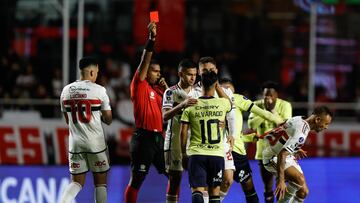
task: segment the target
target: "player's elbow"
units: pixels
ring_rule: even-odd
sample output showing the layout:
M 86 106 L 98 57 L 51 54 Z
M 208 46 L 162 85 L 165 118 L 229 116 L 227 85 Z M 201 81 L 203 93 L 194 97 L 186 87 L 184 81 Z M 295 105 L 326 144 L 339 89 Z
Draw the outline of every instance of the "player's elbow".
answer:
M 162 114 L 163 118 L 164 123 L 165 122 L 169 120 L 170 118 L 169 114 L 168 113 L 164 113 Z

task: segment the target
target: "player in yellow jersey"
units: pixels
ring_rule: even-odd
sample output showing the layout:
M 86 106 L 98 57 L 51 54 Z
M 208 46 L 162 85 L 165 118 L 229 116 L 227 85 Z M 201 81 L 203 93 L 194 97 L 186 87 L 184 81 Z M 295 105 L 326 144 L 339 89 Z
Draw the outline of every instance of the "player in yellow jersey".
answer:
M 232 178 L 232 179 L 241 184 L 244 193 L 246 197 L 246 203 L 255 203 L 260 202 L 256 193 L 252 179 L 252 171 L 250 167 L 249 162 L 246 155 L 246 150 L 243 142 L 253 142 L 255 134 L 243 136 L 241 129 L 243 125 L 243 119 L 242 112 L 246 112 L 245 111 L 253 113 L 278 124 L 282 123 L 283 119 L 277 115 L 273 114 L 270 112 L 262 109 L 257 106 L 250 100 L 244 96 L 239 94 L 235 94 L 235 89 L 233 85 L 231 80 L 225 78 L 220 80 L 221 86 L 226 89 L 230 89 L 234 94 L 234 104 L 236 111 L 236 128 L 239 129 L 235 137 L 236 138 L 232 152 L 232 156 L 234 160 L 234 164 L 236 169 Z M 233 182 L 225 182 L 221 187 L 222 194 L 221 195 L 223 199 L 226 194 L 224 191 L 228 191 L 232 183 Z
M 220 187 L 222 180 L 224 169 L 224 129 L 218 124 L 221 122 L 225 122 L 226 113 L 231 110 L 231 104 L 229 100 L 224 98 L 215 98 L 215 86 L 217 82 L 217 74 L 212 71 L 206 71 L 201 75 L 201 79 L 203 87 L 203 95 L 198 98 L 198 103 L 185 109 L 180 120 L 182 121 L 180 129 L 182 152 L 185 160 L 188 155 L 188 163 L 189 181 L 192 192 L 192 203 L 204 203 L 203 193 L 207 188 L 209 195 L 209 202 L 214 203 L 220 203 Z M 189 127 L 191 131 L 189 145 L 187 149 L 188 131 Z M 183 163 L 187 162 L 183 159 Z
M 278 91 L 279 87 L 277 83 L 270 81 L 266 81 L 262 86 L 263 95 L 263 99 L 255 101 L 255 104 L 261 108 L 271 112 L 278 115 L 285 120 L 292 118 L 292 107 L 290 103 L 282 99 L 278 98 Z M 262 161 L 262 153 L 267 145 L 264 140 L 261 139 L 257 142 L 256 149 L 257 147 L 255 159 L 259 160 L 259 164 L 262 180 L 264 184 L 264 197 L 266 203 L 274 203 L 273 182 L 274 176 L 264 168 Z M 256 130 L 257 134 L 261 135 L 269 131 L 277 126 L 277 123 L 272 122 L 265 119 L 255 114 L 251 113 L 248 120 L 248 125 L 250 129 Z

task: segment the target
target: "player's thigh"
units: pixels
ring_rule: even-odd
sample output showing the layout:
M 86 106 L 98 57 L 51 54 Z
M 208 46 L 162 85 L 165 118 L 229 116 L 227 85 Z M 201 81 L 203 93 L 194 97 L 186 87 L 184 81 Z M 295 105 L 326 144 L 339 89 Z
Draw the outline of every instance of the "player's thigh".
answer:
M 86 173 L 89 169 L 88 163 L 87 160 L 87 154 L 83 153 L 69 153 L 69 158 L 68 156 L 69 164 L 69 170 L 72 175 L 76 175 Z
M 166 174 L 166 170 L 164 154 L 164 140 L 161 134 L 156 134 L 155 143 L 155 144 L 153 147 L 154 152 L 153 162 L 152 162 L 156 168 L 159 174 Z
M 172 149 L 164 152 L 165 160 L 165 167 L 167 172 L 172 171 L 183 171 L 182 162 L 182 155 L 181 150 L 178 150 Z
M 190 187 L 194 189 L 198 188 L 207 187 L 207 179 L 206 181 L 207 175 L 207 169 L 208 171 L 207 164 L 207 160 L 206 156 L 198 155 L 191 155 L 190 157 L 189 155 L 188 168 L 188 175 Z
M 229 151 L 230 149 L 230 145 L 227 143 L 225 143 L 224 146 L 224 165 L 225 163 L 224 168 L 226 170 L 234 170 L 235 172 L 235 168 L 233 156 L 231 151 Z
M 233 152 L 234 164 L 236 169 L 233 177 L 235 181 L 242 184 L 248 181 L 252 176 L 252 172 L 248 159 L 246 155 L 241 155 L 235 152 Z
M 297 172 L 302 174 L 303 172 L 300 166 L 296 160 L 294 156 L 290 155 L 288 155 L 285 160 L 285 165 L 284 167 L 285 173 L 287 169 L 291 167 L 290 171 L 296 170 Z M 277 158 L 275 155 L 273 158 L 269 160 L 265 160 L 263 161 L 265 169 L 266 169 L 270 172 L 277 176 Z
M 223 181 L 224 167 L 224 161 L 223 157 L 215 156 L 207 156 L 207 162 L 206 166 L 207 170 L 207 185 L 210 189 L 210 187 L 215 188 L 221 185 L 222 181 Z
M 90 170 L 94 173 L 103 173 L 108 171 L 109 169 L 110 171 L 110 165 L 109 161 L 108 154 L 107 150 L 102 151 L 97 153 L 88 153 L 87 155 L 87 159 Z
M 302 185 L 306 185 L 306 183 L 305 179 L 304 174 L 295 167 L 293 166 L 291 166 L 286 169 L 285 170 L 285 179 L 288 181 L 294 182 L 299 185 L 304 186 Z
M 137 129 L 134 133 L 131 139 L 130 146 L 131 168 L 133 173 L 148 173 L 151 164 L 154 158 L 156 151 L 154 147 L 155 144 L 154 139 L 152 134 L 147 134 L 147 131 Z

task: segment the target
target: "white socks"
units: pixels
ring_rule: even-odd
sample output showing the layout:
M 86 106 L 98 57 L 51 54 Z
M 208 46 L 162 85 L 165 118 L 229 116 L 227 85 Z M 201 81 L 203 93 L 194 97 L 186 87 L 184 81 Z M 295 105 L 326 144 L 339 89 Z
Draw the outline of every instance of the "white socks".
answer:
M 203 197 L 204 203 L 209 203 L 209 196 L 208 191 L 203 191 Z
M 98 203 L 107 203 L 107 190 L 106 185 L 102 185 L 104 186 L 96 186 L 95 189 L 95 202 Z
M 79 183 L 75 182 L 71 182 L 64 191 L 61 199 L 61 203 L 70 203 L 74 200 L 76 196 L 80 191 L 82 188 L 82 187 Z

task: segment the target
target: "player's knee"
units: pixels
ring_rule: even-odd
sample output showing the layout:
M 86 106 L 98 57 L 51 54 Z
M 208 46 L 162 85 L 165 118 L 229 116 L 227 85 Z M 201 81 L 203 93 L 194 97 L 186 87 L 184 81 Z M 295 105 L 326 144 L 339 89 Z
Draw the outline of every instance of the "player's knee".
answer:
M 296 196 L 300 197 L 300 198 L 304 199 L 308 196 L 309 192 L 309 190 L 307 186 L 306 185 L 304 186 L 299 190 L 298 191 L 296 194 Z
M 233 179 L 229 177 L 225 178 L 225 176 L 222 182 L 222 188 L 226 189 L 227 191 L 229 189 L 233 182 Z
M 242 183 L 241 184 L 242 187 L 244 191 L 247 191 L 254 190 L 254 186 L 253 182 L 251 178 L 249 178 L 246 182 Z
M 138 189 L 139 189 L 145 179 L 146 175 L 146 173 L 133 173 L 131 178 L 130 183 L 131 187 Z

